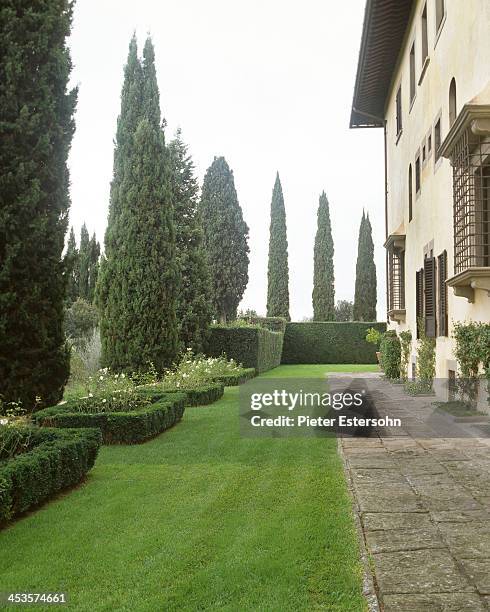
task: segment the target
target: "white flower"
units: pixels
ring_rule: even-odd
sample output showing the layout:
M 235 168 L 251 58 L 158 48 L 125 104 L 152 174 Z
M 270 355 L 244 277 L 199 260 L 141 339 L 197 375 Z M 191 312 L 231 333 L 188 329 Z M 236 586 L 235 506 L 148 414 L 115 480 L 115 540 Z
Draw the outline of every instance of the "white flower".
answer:
M 123 372 L 121 375 L 121 378 L 125 378 L 125 374 Z
M 8 423 L 8 419 L 4 418 L 5 419 L 0 419 L 0 425 L 7 425 Z
M 93 393 L 89 392 L 89 393 L 88 397 L 91 398 L 93 397 Z
M 108 401 L 104 398 L 102 401 L 102 403 L 106 403 Z
M 105 378 L 101 375 L 99 378 L 100 381 L 103 381 L 104 379 Z

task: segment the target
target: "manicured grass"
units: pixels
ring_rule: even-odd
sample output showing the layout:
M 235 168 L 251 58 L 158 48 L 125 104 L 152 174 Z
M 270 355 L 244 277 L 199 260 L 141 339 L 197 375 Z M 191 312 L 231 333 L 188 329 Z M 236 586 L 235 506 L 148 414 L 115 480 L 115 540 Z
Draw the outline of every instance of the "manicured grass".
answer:
M 238 388 L 227 388 L 223 400 L 206 407 L 188 408 L 181 424 L 142 446 L 103 447 L 96 466 L 82 486 L 0 532 L 0 591 L 67 591 L 71 608 L 78 610 L 211 610 L 248 611 L 323 610 L 360 612 L 366 609 L 362 594 L 362 576 L 355 528 L 335 438 L 241 439 L 238 430 Z M 318 366 L 284 366 L 296 376 L 318 375 Z
M 380 367 L 376 364 L 312 364 L 302 364 L 300 365 L 281 365 L 263 374 L 262 377 L 273 378 L 281 378 L 285 377 L 294 378 L 323 378 L 328 372 L 341 372 L 345 373 L 354 372 L 378 372 Z

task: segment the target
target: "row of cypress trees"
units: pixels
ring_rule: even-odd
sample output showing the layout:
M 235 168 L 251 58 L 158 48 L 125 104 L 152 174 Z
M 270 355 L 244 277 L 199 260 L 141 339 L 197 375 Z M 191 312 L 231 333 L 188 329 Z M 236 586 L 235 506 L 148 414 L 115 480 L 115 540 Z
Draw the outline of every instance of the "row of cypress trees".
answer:
M 289 306 L 289 283 L 288 250 L 286 216 L 283 193 L 279 175 L 277 173 L 272 196 L 271 209 L 268 266 L 267 317 L 283 317 L 290 321 Z M 317 217 L 317 228 L 314 246 L 314 270 L 312 299 L 313 307 L 313 321 L 332 321 L 336 319 L 335 302 L 334 248 L 328 198 L 323 190 L 319 198 Z M 358 238 L 358 254 L 356 268 L 355 297 L 353 314 L 356 321 L 376 321 L 377 285 L 372 230 L 369 218 L 363 211 Z
M 208 326 L 213 316 L 225 321 L 236 317 L 236 311 L 248 281 L 248 231 L 238 200 L 232 171 L 223 157 L 216 157 L 205 175 L 200 201 L 193 163 L 180 133 L 167 146 L 164 133 L 165 122 L 161 116 L 153 43 L 149 37 L 145 42 L 142 62 L 138 57 L 136 37 L 132 38 L 125 70 L 114 155 L 114 167 L 105 247 L 97 287 L 97 304 L 99 308 L 103 363 L 115 370 L 145 370 L 150 362 L 160 371 L 172 364 L 182 348 L 189 347 L 198 352 L 203 350 Z
M 90 238 L 85 222 L 81 229 L 79 246 L 78 247 L 73 226 L 70 230 L 66 253 L 67 275 L 66 301 L 68 306 L 75 302 L 79 298 L 83 299 L 92 304 L 94 299 L 99 267 L 99 260 L 101 251 L 99 242 L 97 241 L 95 233 Z

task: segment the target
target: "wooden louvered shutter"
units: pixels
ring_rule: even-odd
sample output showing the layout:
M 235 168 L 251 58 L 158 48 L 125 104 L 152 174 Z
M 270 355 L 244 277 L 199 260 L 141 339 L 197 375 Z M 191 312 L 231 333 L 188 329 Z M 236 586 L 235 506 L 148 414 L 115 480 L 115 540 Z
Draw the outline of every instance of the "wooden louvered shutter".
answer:
M 427 257 L 424 262 L 424 294 L 425 298 L 424 302 L 425 312 L 425 335 L 432 338 L 436 337 L 436 266 L 434 257 Z
M 440 336 L 448 336 L 448 292 L 446 283 L 447 275 L 447 251 L 443 251 L 438 257 L 439 296 L 439 321 L 438 332 Z
M 416 271 L 416 317 L 417 339 L 420 336 L 419 331 L 419 325 L 422 318 L 423 320 L 423 302 L 424 298 L 423 287 L 423 277 L 424 273 L 423 269 Z

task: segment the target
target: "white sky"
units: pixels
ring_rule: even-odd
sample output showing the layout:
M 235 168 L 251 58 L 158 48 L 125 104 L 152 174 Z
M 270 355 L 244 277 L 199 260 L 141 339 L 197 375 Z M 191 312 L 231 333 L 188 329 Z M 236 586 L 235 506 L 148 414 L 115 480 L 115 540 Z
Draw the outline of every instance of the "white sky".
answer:
M 250 230 L 250 280 L 241 308 L 253 308 L 265 315 L 270 202 L 276 170 L 281 174 L 288 224 L 291 317 L 296 321 L 311 315 L 313 248 L 319 194 L 324 188 L 329 199 L 335 246 L 336 299 L 353 299 L 358 228 L 363 207 L 369 211 L 373 226 L 378 277 L 378 318 L 384 319 L 385 305 L 384 272 L 384 215 L 383 142 L 382 130 L 352 130 L 348 129 L 365 0 L 340 2 L 329 0 L 105 0 L 77 0 L 70 43 L 74 68 L 71 79 L 80 86 L 75 133 L 70 158 L 72 206 L 70 220 L 78 233 L 83 222 L 103 242 L 107 216 L 115 134 L 124 66 L 132 31 L 136 31 L 141 52 L 147 32 L 151 33 L 155 48 L 162 112 L 167 121 L 167 140 L 180 125 L 193 157 L 200 183 L 214 156 L 224 155 L 233 170 L 239 199 Z

